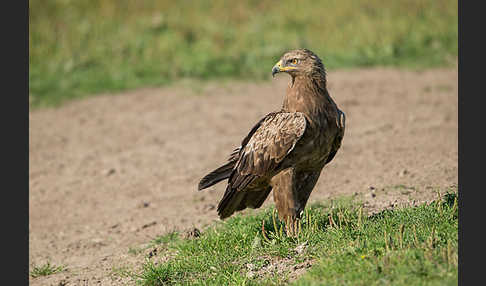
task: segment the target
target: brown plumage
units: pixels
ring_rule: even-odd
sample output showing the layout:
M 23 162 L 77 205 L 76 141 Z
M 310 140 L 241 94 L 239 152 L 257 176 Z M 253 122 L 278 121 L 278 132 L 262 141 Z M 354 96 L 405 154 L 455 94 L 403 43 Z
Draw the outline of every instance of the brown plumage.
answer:
M 270 113 L 260 120 L 243 140 L 240 147 L 233 150 L 227 163 L 207 175 L 200 182 L 197 189 L 201 190 L 228 178 L 226 190 L 217 210 L 221 220 L 230 216 L 235 212 L 248 208 L 259 208 L 263 203 L 272 189 L 279 218 L 285 221 L 298 219 L 303 210 L 324 166 L 332 160 L 340 147 L 345 127 L 345 116 L 329 95 L 326 86 L 326 76 L 325 69 L 320 59 L 312 52 L 306 49 L 301 49 L 286 52 L 274 67 L 271 73 L 287 72 L 291 77 L 281 110 Z

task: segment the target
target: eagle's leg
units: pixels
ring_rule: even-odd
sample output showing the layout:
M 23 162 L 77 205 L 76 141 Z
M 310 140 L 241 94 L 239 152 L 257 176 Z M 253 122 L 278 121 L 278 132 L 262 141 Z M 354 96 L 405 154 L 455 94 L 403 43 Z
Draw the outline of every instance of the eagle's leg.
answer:
M 300 222 L 300 217 L 301 213 L 304 209 L 308 199 L 320 175 L 320 170 L 318 171 L 307 172 L 297 171 L 293 168 L 289 168 L 284 170 L 277 175 L 273 177 L 272 182 L 274 199 L 278 213 L 279 219 L 285 222 L 287 235 L 292 236 L 298 235 Z

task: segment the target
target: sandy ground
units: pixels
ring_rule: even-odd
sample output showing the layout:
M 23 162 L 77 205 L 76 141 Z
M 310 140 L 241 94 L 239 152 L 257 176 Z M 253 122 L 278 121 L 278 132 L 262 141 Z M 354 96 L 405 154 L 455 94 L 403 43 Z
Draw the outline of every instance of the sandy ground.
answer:
M 48 262 L 66 267 L 64 271 L 52 275 L 29 279 L 31 285 L 132 285 L 131 279 L 120 274 L 122 269 L 139 270 L 147 253 L 128 250 L 140 249 L 157 236 L 171 231 L 197 227 L 201 229 L 218 219 L 215 207 L 224 192 L 224 184 L 219 184 L 203 192 L 197 192 L 197 183 L 201 177 L 225 161 L 232 150 L 263 115 L 280 107 L 288 80 L 288 75 L 278 75 L 274 80 L 258 84 L 236 82 L 220 84 L 214 82 L 195 89 L 190 83 L 159 89 L 144 89 L 115 95 L 105 95 L 70 102 L 59 108 L 34 110 L 29 113 L 29 271 Z M 436 190 L 458 185 L 458 79 L 457 68 L 414 71 L 377 68 L 368 69 L 329 71 L 328 78 L 330 94 L 347 116 L 346 132 L 341 149 L 331 164 L 326 166 L 310 198 L 310 202 L 330 199 L 343 195 L 358 195 L 369 212 L 404 204 L 416 204 L 436 198 Z M 274 204 L 271 195 L 265 205 Z

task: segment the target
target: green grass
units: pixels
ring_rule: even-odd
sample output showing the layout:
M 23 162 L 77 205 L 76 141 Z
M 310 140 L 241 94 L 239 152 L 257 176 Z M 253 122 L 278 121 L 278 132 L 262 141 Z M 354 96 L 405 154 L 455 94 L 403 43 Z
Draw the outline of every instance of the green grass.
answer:
M 58 266 L 52 265 L 48 262 L 40 266 L 34 266 L 30 273 L 30 276 L 34 278 L 41 276 L 46 276 L 60 272 L 66 269 L 65 268 L 64 266 Z
M 129 274 L 140 285 L 276 285 L 291 283 L 298 285 L 456 285 L 458 280 L 458 222 L 457 191 L 447 193 L 434 202 L 415 207 L 408 207 L 389 210 L 370 216 L 364 214 L 359 204 L 350 200 L 338 200 L 325 205 L 315 205 L 308 207 L 302 220 L 300 234 L 296 237 L 287 237 L 278 220 L 274 220 L 274 208 L 264 210 L 254 215 L 237 215 L 206 230 L 196 239 L 183 239 L 175 232 L 151 241 L 164 249 L 156 256 L 146 260 L 141 271 Z M 288 281 L 295 266 L 311 261 L 313 266 L 295 281 Z M 265 231 L 261 231 L 263 222 Z
M 330 69 L 345 67 L 387 65 L 410 67 L 429 67 L 446 65 L 457 58 L 458 44 L 458 12 L 457 1 L 416 0 L 406 1 L 353 0 L 253 1 L 166 1 L 88 0 L 84 1 L 56 0 L 37 1 L 29 0 L 29 95 L 32 106 L 54 105 L 68 99 L 104 92 L 112 92 L 144 86 L 154 86 L 168 84 L 183 78 L 211 79 L 232 78 L 260 80 L 269 78 L 271 68 L 285 50 L 306 47 L 316 52 Z

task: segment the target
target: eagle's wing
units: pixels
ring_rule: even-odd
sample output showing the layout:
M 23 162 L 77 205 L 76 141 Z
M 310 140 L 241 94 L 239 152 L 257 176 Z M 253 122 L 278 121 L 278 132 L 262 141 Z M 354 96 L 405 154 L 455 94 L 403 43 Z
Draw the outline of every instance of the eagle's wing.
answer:
M 327 164 L 332 161 L 332 160 L 336 154 L 339 149 L 341 145 L 342 140 L 344 136 L 345 128 L 345 113 L 338 109 L 338 117 L 336 121 L 336 123 L 339 128 L 338 134 L 333 142 L 332 146 L 331 151 L 327 159 L 325 164 Z
M 273 170 L 293 149 L 295 145 L 304 133 L 306 126 L 306 120 L 303 114 L 298 112 L 294 113 L 280 112 L 267 115 L 259 127 L 249 139 L 248 137 L 248 142 L 242 146 L 236 166 L 235 176 L 245 176 L 250 175 L 263 176 L 269 171 Z M 235 185 L 232 187 L 244 188 L 244 186 Z M 234 177 L 233 183 L 236 183 L 236 177 Z
M 255 125 L 248 135 L 243 141 L 240 148 L 238 159 L 232 170 L 224 196 L 218 206 L 218 212 L 222 218 L 229 216 L 234 212 L 241 201 L 246 187 L 256 179 L 260 177 L 265 177 L 275 170 L 279 164 L 293 149 L 298 141 L 304 133 L 306 126 L 306 121 L 305 116 L 301 113 L 275 112 L 267 115 Z
M 230 177 L 233 172 L 233 170 L 239 159 L 240 154 L 242 149 L 248 142 L 256 131 L 266 119 L 275 113 L 270 113 L 264 117 L 258 122 L 254 126 L 243 140 L 240 146 L 234 149 L 230 155 L 227 163 L 222 166 L 211 172 L 201 179 L 198 186 L 198 190 L 202 190 L 211 186 L 221 181 Z

